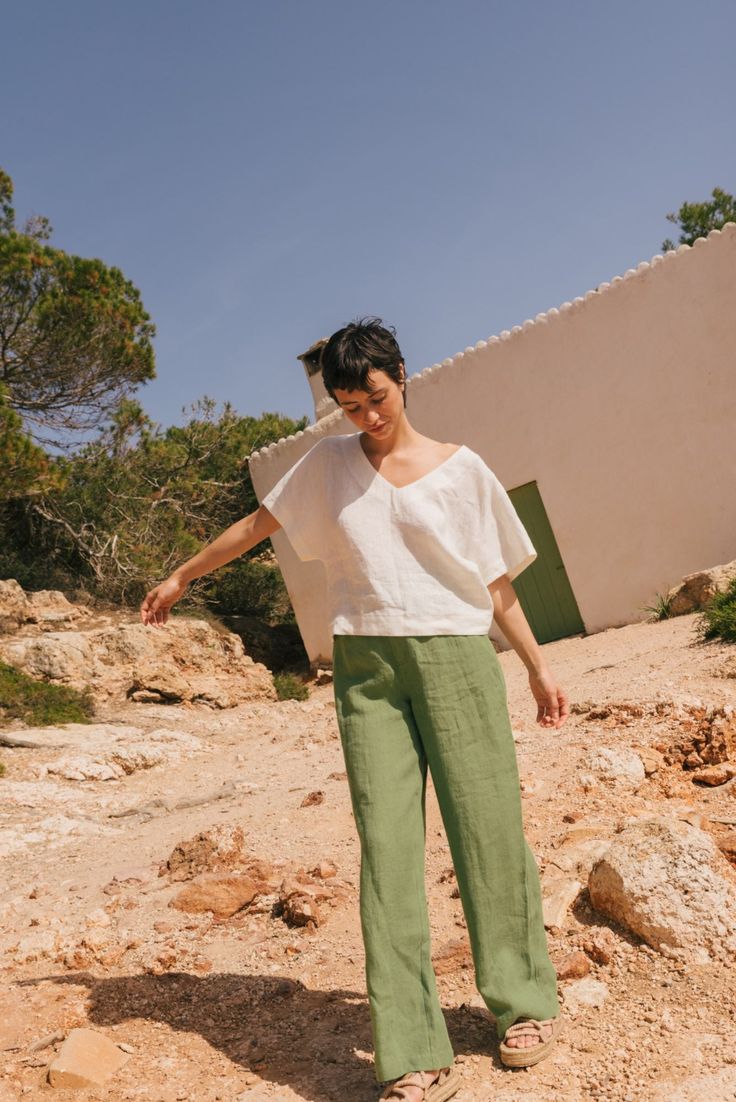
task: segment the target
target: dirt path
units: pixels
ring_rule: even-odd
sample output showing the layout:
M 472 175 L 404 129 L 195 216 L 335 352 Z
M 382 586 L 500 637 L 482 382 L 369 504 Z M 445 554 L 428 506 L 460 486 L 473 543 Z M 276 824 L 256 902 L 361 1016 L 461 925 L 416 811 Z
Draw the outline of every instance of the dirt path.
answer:
M 97 722 L 131 724 L 148 732 L 166 728 L 196 737 L 197 745 L 178 760 L 108 781 L 75 781 L 36 773 L 51 751 L 6 749 L 5 794 L 0 829 L 7 850 L 0 893 L 2 985 L 0 992 L 0 1101 L 78 1096 L 44 1082 L 53 1046 L 28 1051 L 34 1041 L 75 1026 L 88 1026 L 129 1047 L 129 1059 L 106 1085 L 82 1091 L 84 1099 L 159 1102 L 242 1102 L 253 1099 L 368 1102 L 376 1097 L 358 910 L 358 850 L 329 683 L 314 688 L 308 702 L 263 703 L 217 713 L 206 708 L 133 705 L 108 710 Z M 583 891 L 562 928 L 549 932 L 549 945 L 556 965 L 601 930 L 612 930 L 613 951 L 607 963 L 590 962 L 590 977 L 605 984 L 602 1004 L 571 1015 L 553 1057 L 532 1070 L 509 1071 L 499 1064 L 494 1026 L 482 1010 L 464 940 L 465 926 L 434 791 L 428 790 L 427 883 L 438 984 L 448 1025 L 466 1080 L 457 1102 L 605 1099 L 640 1102 L 736 1099 L 736 984 L 724 965 L 687 966 L 662 956 L 592 910 Z M 736 678 L 720 676 L 734 648 L 695 643 L 693 615 L 653 624 L 640 624 L 545 645 L 548 661 L 578 710 L 558 733 L 538 728 L 524 668 L 513 652 L 501 654 L 519 757 L 527 836 L 543 870 L 557 860 L 560 843 L 573 824 L 608 838 L 626 816 L 703 814 L 716 832 L 736 820 L 736 780 L 716 788 L 698 787 L 678 766 L 663 766 L 634 793 L 580 786 L 575 763 L 592 744 L 643 750 L 676 736 L 676 712 L 634 717 L 622 710 L 591 720 L 585 708 L 619 703 L 736 704 Z M 341 890 L 323 905 L 318 927 L 292 927 L 265 906 L 246 907 L 225 920 L 168 906 L 185 885 L 157 872 L 178 842 L 220 825 L 243 827 L 246 854 L 285 872 L 334 861 Z M 176 809 L 176 802 L 199 797 L 209 802 Z

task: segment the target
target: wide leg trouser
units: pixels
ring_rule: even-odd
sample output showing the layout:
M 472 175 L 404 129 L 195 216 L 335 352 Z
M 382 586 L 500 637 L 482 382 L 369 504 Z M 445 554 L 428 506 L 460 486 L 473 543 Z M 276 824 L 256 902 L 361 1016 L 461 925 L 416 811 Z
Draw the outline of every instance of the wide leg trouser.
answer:
M 559 1013 L 555 971 L 548 954 L 537 865 L 524 836 L 517 760 L 508 711 L 505 680 L 493 645 L 488 635 L 372 636 L 338 635 L 334 637 L 333 670 L 336 709 L 354 816 L 361 847 L 360 911 L 377 1080 L 382 1082 L 410 1071 L 448 1066 L 455 1057 L 439 1000 L 430 953 L 430 932 L 425 884 L 426 780 L 430 769 L 452 857 L 472 951 L 477 988 L 495 1019 L 500 1038 L 518 1017 L 553 1018 Z

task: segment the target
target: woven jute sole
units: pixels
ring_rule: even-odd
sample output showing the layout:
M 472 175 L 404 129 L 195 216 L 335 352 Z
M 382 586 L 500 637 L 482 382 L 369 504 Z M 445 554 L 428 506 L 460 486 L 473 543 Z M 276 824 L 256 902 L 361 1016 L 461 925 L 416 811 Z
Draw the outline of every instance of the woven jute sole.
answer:
M 532 1066 L 545 1058 L 550 1052 L 560 1034 L 562 1027 L 562 1020 L 559 1016 L 552 1024 L 553 1031 L 550 1039 L 542 1044 L 538 1043 L 531 1046 L 519 1047 L 508 1046 L 501 1041 L 499 1051 L 500 1059 L 503 1064 L 510 1067 L 523 1067 Z

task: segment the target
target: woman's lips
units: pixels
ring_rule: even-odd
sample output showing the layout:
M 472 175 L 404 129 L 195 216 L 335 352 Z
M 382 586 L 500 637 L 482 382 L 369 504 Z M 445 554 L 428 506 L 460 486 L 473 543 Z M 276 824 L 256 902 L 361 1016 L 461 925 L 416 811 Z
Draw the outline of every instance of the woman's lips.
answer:
M 370 432 L 374 432 L 379 431 L 384 427 L 385 427 L 386 422 L 382 424 L 374 427 L 370 429 L 367 430 Z

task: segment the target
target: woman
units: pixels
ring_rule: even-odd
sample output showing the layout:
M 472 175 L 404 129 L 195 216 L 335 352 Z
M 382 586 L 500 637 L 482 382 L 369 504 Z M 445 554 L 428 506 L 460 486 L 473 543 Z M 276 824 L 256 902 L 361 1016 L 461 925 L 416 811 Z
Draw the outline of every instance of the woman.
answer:
M 147 595 L 140 609 L 144 624 L 161 625 L 189 581 L 233 559 L 282 527 L 300 558 L 324 561 L 333 642 L 333 672 L 336 713 L 361 851 L 360 908 L 377 1082 L 389 1082 L 380 1098 L 406 1102 L 445 1102 L 461 1084 L 432 969 L 424 868 L 426 780 L 430 769 L 453 860 L 472 951 L 477 987 L 495 1019 L 504 1064 L 526 1066 L 547 1056 L 561 1025 L 555 971 L 548 956 L 537 865 L 524 836 L 518 770 L 502 669 L 488 634 L 493 616 L 526 666 L 540 726 L 558 729 L 569 715 L 568 697 L 552 677 L 510 583 L 537 555 L 502 485 L 480 456 L 466 446 L 436 442 L 416 431 L 406 417 L 406 379 L 403 358 L 394 334 L 377 319 L 361 319 L 337 331 L 324 346 L 321 362 L 325 388 L 361 432 L 321 438 L 274 486 L 254 513 L 239 521 Z

